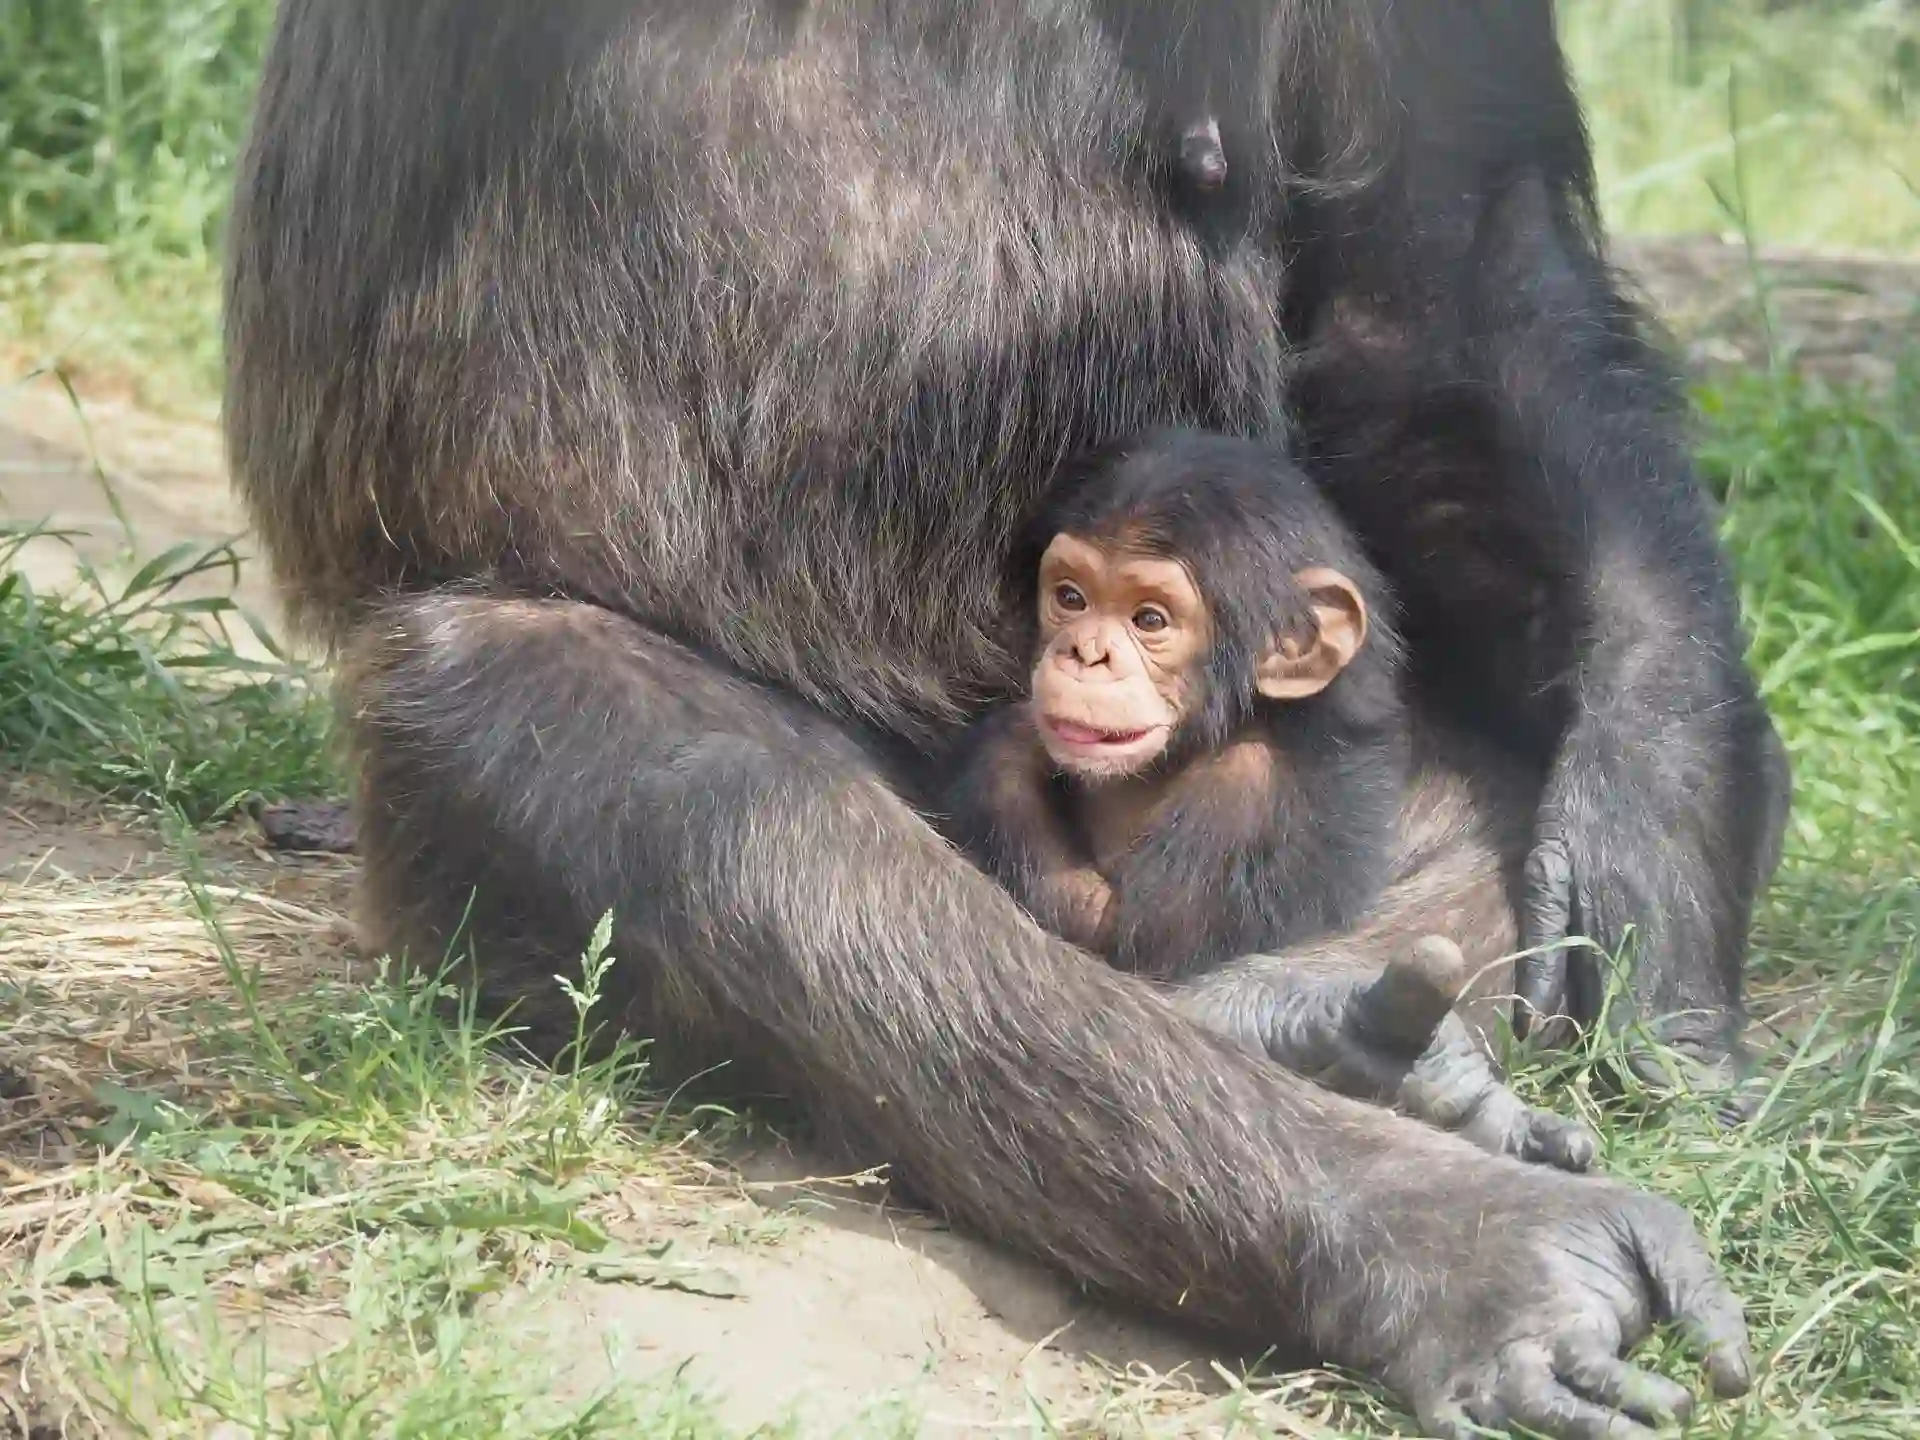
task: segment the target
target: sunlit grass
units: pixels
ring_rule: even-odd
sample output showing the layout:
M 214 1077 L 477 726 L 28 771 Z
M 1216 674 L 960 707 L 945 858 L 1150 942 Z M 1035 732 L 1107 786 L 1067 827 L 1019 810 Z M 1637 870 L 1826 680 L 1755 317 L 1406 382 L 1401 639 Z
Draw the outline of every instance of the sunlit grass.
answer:
M 332 792 L 338 785 L 328 709 L 305 669 L 287 660 L 246 658 L 235 647 L 241 635 L 272 643 L 222 594 L 182 596 L 181 588 L 200 577 L 237 575 L 239 560 L 229 546 L 179 546 L 149 559 L 123 582 L 111 584 L 82 562 L 79 588 L 39 594 L 16 559 L 25 544 L 53 537 L 39 525 L 0 525 L 0 768 L 39 770 L 103 795 L 145 806 L 175 808 L 197 823 L 221 817 L 243 801 Z
M 1560 29 L 1590 122 L 1604 212 L 1620 233 L 1723 233 L 1747 227 L 1762 243 L 1911 249 L 1920 244 L 1920 10 L 1899 0 L 1773 4 L 1763 0 L 1559 0 Z M 1730 215 L 1738 161 L 1747 195 L 1747 226 Z
M 258 1437 L 440 1436 L 500 1440 L 556 1436 L 718 1437 L 731 1433 L 670 1370 L 583 1386 L 575 1353 L 530 1339 L 527 1318 L 570 1279 L 730 1294 L 693 1204 L 668 1233 L 635 1231 L 635 1200 L 681 1186 L 697 1194 L 708 1172 L 689 1147 L 697 1115 L 667 1111 L 644 1088 L 643 1052 L 631 1040 L 538 1067 L 515 1055 L 507 1029 L 479 1020 L 461 992 L 433 972 L 343 974 L 314 912 L 255 894 L 218 894 L 198 873 L 196 840 L 170 815 L 187 881 L 134 887 L 52 883 L 9 897 L 0 1000 L 13 1052 L 55 1077 L 65 1055 L 90 1053 L 91 1089 L 43 1096 L 36 1123 L 77 1139 L 77 1158 L 34 1175 L 0 1163 L 0 1360 L 19 1360 L 49 1419 L 66 1413 L 79 1434 L 198 1438 L 224 1424 Z M 129 996 L 85 993 L 67 978 L 113 954 L 113 935 L 150 935 L 130 984 L 145 990 L 133 1030 L 115 1017 Z M 604 928 L 570 983 L 582 1037 L 599 1031 L 600 986 L 611 963 Z M 206 944 L 173 922 L 184 913 L 203 920 L 218 963 L 213 976 L 192 974 Z M 317 1354 L 300 1342 L 308 1330 L 326 1337 Z M 103 1060 L 98 1035 L 121 1037 Z

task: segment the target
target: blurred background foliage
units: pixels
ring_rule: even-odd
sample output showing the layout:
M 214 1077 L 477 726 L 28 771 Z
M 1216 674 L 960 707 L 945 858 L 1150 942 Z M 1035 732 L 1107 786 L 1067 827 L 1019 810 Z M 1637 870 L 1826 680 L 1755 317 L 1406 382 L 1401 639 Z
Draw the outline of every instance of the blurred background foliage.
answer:
M 1591 120 L 1606 202 L 1614 225 L 1630 231 L 1724 231 L 1727 221 L 1711 191 L 1732 185 L 1736 141 L 1746 166 L 1753 225 L 1765 241 L 1906 248 L 1920 237 L 1920 7 L 1911 0 L 1560 0 L 1560 25 Z M 271 29 L 272 0 L 0 0 L 0 204 L 9 242 L 103 242 L 140 254 L 204 261 L 216 244 L 235 144 L 243 124 L 257 57 Z
M 1754 238 L 1773 244 L 1909 249 L 1920 242 L 1920 10 L 1913 0 L 1561 0 L 1560 27 L 1588 113 L 1609 221 L 1628 233 L 1725 232 L 1739 164 Z
M 242 133 L 257 59 L 271 30 L 273 0 L 0 0 L 0 346 L 12 336 L 59 336 L 74 365 L 108 354 L 132 360 L 147 400 L 203 410 L 218 377 L 216 255 L 236 147 Z M 1605 207 L 1616 230 L 1631 233 L 1724 233 L 1737 225 L 1764 243 L 1911 250 L 1920 241 L 1920 5 L 1913 0 L 1561 0 L 1558 19 L 1590 117 Z

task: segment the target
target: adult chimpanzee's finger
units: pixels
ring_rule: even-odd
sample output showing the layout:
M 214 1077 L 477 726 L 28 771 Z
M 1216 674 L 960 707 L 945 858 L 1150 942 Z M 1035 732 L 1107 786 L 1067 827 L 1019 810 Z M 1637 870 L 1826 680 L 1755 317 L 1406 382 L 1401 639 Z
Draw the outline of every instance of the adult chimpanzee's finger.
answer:
M 1583 1123 L 1545 1111 L 1533 1110 L 1528 1115 L 1528 1130 L 1522 1153 L 1527 1160 L 1543 1160 L 1562 1170 L 1584 1172 L 1589 1168 L 1597 1152 L 1597 1139 Z
M 1459 1129 L 1461 1136 L 1482 1149 L 1492 1153 L 1527 1158 L 1527 1148 L 1531 1132 L 1531 1114 L 1525 1104 L 1507 1088 L 1497 1083 L 1484 1088 L 1474 1101 L 1471 1115 Z
M 1561 1382 L 1543 1356 L 1510 1364 L 1504 1372 L 1497 1396 L 1504 1424 L 1520 1424 L 1561 1440 L 1654 1440 L 1655 1433 L 1619 1409 L 1583 1398 Z
M 1424 1054 L 1464 988 L 1468 977 L 1465 959 L 1457 944 L 1439 935 L 1428 935 L 1417 942 L 1408 956 L 1396 957 L 1370 986 L 1356 997 L 1349 1017 L 1353 1026 L 1368 1041 L 1410 1057 Z
M 1518 964 L 1516 975 L 1517 1003 L 1513 1020 L 1515 1034 L 1524 1039 L 1537 1019 L 1557 1014 L 1565 996 L 1567 957 L 1565 948 L 1553 948 L 1569 934 L 1573 907 L 1573 877 L 1567 847 L 1556 826 L 1544 826 L 1524 865 L 1521 928 L 1522 948 L 1529 951 Z
M 1694 1395 L 1683 1385 L 1620 1360 L 1600 1338 L 1587 1335 L 1567 1335 L 1556 1348 L 1554 1366 L 1561 1380 L 1579 1394 L 1653 1426 L 1685 1421 L 1694 1410 Z
M 1643 1266 L 1656 1288 L 1660 1311 L 1675 1322 L 1702 1354 L 1715 1394 L 1727 1399 L 1744 1395 L 1750 1387 L 1752 1366 L 1746 1322 L 1739 1300 L 1715 1266 L 1683 1211 L 1665 1202 L 1650 1202 L 1646 1211 L 1635 1216 L 1634 1231 Z

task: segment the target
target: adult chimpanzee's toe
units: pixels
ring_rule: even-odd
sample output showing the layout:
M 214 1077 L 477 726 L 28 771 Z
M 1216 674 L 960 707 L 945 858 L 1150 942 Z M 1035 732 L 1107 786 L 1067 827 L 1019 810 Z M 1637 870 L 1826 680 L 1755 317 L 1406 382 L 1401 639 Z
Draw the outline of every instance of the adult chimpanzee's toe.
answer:
M 1564 1170 L 1586 1171 L 1591 1165 L 1598 1151 L 1597 1140 L 1592 1131 L 1580 1122 L 1545 1111 L 1531 1110 L 1528 1117 L 1528 1129 L 1521 1153 L 1523 1159 L 1542 1161 Z
M 351 807 L 343 802 L 297 800 L 255 807 L 255 818 L 269 847 L 283 851 L 351 854 L 357 847 L 357 828 Z

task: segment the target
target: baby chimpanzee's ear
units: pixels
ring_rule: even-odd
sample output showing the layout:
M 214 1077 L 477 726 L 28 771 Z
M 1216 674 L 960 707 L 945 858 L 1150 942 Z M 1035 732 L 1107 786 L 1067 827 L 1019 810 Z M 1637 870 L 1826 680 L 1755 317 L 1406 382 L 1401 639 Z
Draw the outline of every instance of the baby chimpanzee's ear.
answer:
M 1330 568 L 1312 567 L 1299 572 L 1295 580 L 1307 592 L 1315 625 L 1314 633 L 1304 640 L 1296 636 L 1281 636 L 1255 663 L 1255 688 L 1263 697 L 1276 700 L 1304 699 L 1323 691 L 1352 660 L 1366 640 L 1368 622 L 1366 606 L 1357 588 L 1346 576 Z

